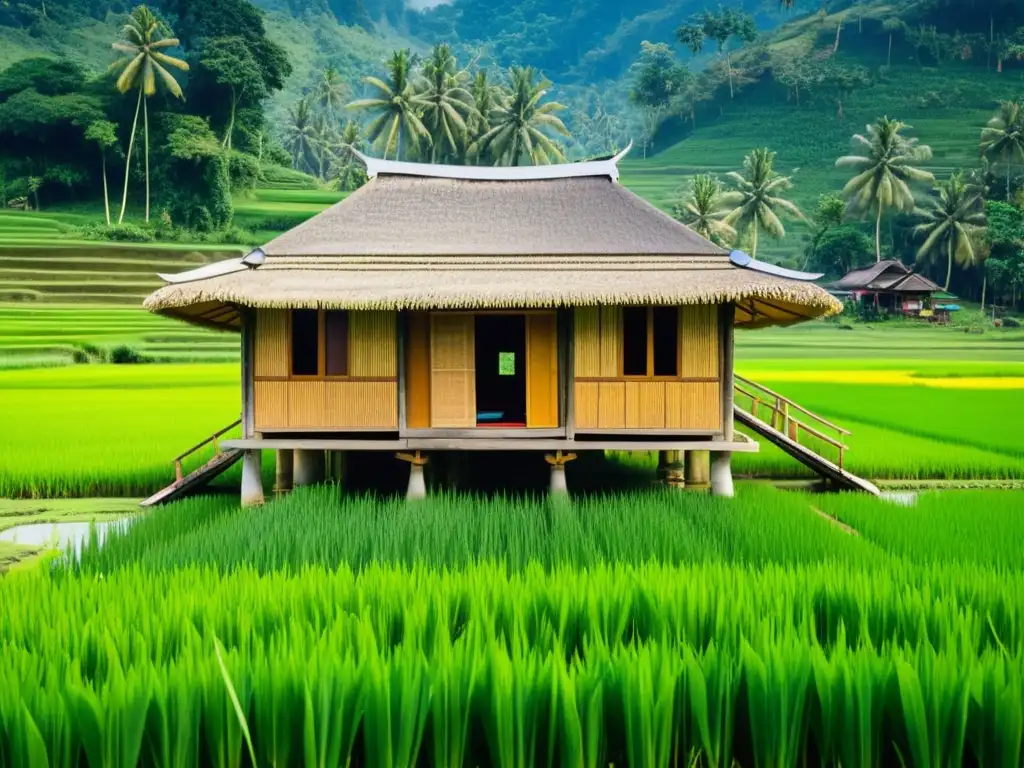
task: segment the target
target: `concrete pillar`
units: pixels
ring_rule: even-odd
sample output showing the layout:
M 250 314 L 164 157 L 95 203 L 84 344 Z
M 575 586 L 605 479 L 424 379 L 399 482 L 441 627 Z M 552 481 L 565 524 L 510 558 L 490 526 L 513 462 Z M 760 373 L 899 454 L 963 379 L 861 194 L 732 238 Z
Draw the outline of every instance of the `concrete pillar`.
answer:
M 710 473 L 711 477 L 711 490 L 713 496 L 730 498 L 734 496 L 734 486 L 731 468 L 731 452 L 715 452 L 712 457 Z
M 294 487 L 301 487 L 323 482 L 325 471 L 325 455 L 323 450 L 317 450 L 295 449 L 294 454 Z
M 345 479 L 347 466 L 347 453 L 343 451 L 330 451 L 327 453 L 328 459 L 329 477 L 332 482 L 339 485 L 343 484 Z
M 241 495 L 241 505 L 245 507 L 264 504 L 264 498 L 261 471 L 261 450 L 255 449 L 243 451 L 242 464 Z
M 705 450 L 689 450 L 685 452 L 685 487 L 693 489 L 707 489 L 710 485 L 710 452 Z
M 280 449 L 276 451 L 276 461 L 275 482 L 274 493 L 279 495 L 292 491 L 293 483 L 294 452 L 290 449 Z
M 410 474 L 407 492 L 406 500 L 416 500 L 426 498 L 426 487 L 424 473 L 424 464 L 419 462 L 409 462 L 410 470 Z
M 561 463 L 554 463 L 550 465 L 550 494 L 553 496 L 568 496 L 568 491 L 566 476 L 565 465 Z

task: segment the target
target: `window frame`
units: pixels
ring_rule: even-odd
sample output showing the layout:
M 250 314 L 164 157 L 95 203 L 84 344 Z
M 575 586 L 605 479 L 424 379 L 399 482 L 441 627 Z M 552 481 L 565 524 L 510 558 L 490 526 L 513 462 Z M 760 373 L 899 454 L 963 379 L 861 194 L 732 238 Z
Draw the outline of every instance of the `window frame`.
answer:
M 619 317 L 620 329 L 619 333 L 620 341 L 618 355 L 618 368 L 619 378 L 629 381 L 678 381 L 682 379 L 682 335 L 679 328 L 682 317 L 682 313 L 679 307 L 672 305 L 665 306 L 675 310 L 677 327 L 675 352 L 676 362 L 676 375 L 655 375 L 654 326 L 654 312 L 655 306 L 644 306 L 646 317 L 646 375 L 626 374 L 624 369 L 625 359 L 625 324 L 623 319 L 625 307 L 620 310 Z
M 351 333 L 351 314 L 349 310 L 333 310 L 317 309 L 317 365 L 318 373 L 314 375 L 300 375 L 294 374 L 293 357 L 293 314 L 296 309 L 289 309 L 287 327 L 288 371 L 287 380 L 304 382 L 321 381 L 346 381 L 354 378 L 351 373 L 352 354 Z M 327 342 L 326 325 L 326 315 L 327 311 L 340 311 L 346 313 L 346 319 L 345 330 L 346 334 L 345 365 L 346 375 L 327 375 L 326 370 L 326 346 Z

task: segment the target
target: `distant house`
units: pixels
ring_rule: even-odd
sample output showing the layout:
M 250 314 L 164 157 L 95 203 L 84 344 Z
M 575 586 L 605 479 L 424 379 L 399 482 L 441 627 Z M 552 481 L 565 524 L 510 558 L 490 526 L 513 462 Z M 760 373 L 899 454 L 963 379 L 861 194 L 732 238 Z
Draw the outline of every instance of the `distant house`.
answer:
M 904 316 L 927 317 L 931 315 L 933 294 L 942 293 L 942 288 L 934 282 L 910 269 L 898 260 L 891 259 L 878 262 L 869 266 L 853 270 L 827 288 L 837 298 L 849 299 L 861 305 L 870 305 L 881 311 Z

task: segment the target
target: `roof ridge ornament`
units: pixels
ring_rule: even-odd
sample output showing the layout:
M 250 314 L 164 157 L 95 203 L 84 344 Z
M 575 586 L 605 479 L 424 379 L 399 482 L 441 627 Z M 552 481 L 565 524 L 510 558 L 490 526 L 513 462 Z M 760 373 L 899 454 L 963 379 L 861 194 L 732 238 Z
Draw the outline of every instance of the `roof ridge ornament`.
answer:
M 785 268 L 780 266 L 757 260 L 742 250 L 732 250 L 729 255 L 729 260 L 735 266 L 781 277 L 808 282 L 817 280 L 823 277 L 823 273 L 809 273 Z
M 611 157 L 599 160 L 543 165 L 513 166 L 481 166 L 453 165 L 411 162 L 374 158 L 353 149 L 353 153 L 366 165 L 368 178 L 373 178 L 379 175 L 398 175 L 478 181 L 521 181 L 608 176 L 614 183 L 619 180 L 618 162 L 630 152 L 633 146 L 632 140 L 625 149 Z

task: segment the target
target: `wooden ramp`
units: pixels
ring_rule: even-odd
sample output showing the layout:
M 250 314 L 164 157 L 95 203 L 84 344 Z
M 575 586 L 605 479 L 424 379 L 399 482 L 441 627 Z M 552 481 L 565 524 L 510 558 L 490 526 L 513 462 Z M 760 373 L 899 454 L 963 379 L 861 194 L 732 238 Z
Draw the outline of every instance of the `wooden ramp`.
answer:
M 185 452 L 174 459 L 175 481 L 142 502 L 140 506 L 145 508 L 156 506 L 180 499 L 202 488 L 215 478 L 227 470 L 242 458 L 243 451 L 236 449 L 219 450 L 218 439 L 240 425 L 240 421 L 236 421 Z M 215 452 L 214 456 L 201 466 L 186 475 L 183 471 L 183 462 L 187 457 L 212 443 Z
M 737 421 L 776 446 L 826 480 L 843 490 L 862 491 L 876 496 L 881 493 L 874 484 L 843 469 L 844 454 L 848 449 L 843 440 L 849 431 L 805 409 L 777 393 L 740 376 L 736 376 L 734 414 Z M 832 460 L 827 454 L 834 454 L 836 459 Z

